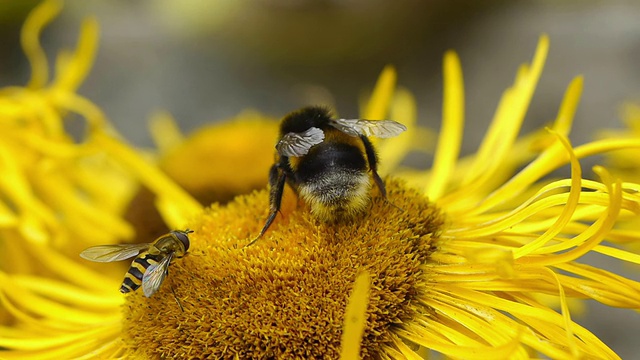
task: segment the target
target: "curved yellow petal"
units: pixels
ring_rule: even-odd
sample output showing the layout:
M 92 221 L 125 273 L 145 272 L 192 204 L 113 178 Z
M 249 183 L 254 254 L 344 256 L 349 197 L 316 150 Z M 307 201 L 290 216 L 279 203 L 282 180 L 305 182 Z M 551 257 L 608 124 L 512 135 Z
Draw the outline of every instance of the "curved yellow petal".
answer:
M 458 157 L 461 145 L 464 123 L 464 87 L 462 75 L 462 71 L 459 59 L 455 52 L 450 51 L 445 54 L 444 63 L 444 87 L 443 110 L 443 118 L 432 171 L 432 179 L 425 191 L 427 197 L 436 201 L 441 197 L 445 190 Z
M 99 28 L 97 19 L 93 18 L 89 18 L 84 20 L 81 26 L 79 41 L 75 52 L 68 56 L 59 56 L 56 66 L 57 71 L 51 86 L 70 92 L 74 92 L 84 80 L 90 70 L 96 56 L 99 33 Z
M 386 116 L 393 97 L 397 79 L 397 74 L 395 68 L 387 64 L 379 76 L 373 91 L 361 115 L 363 119 L 376 120 L 385 119 Z
M 25 21 L 21 34 L 21 44 L 29 62 L 32 68 L 32 75 L 27 87 L 31 89 L 43 88 L 46 84 L 48 80 L 48 65 L 46 55 L 40 44 L 39 40 L 42 29 L 56 17 L 61 10 L 63 2 L 55 0 L 46 0 L 36 7 L 29 15 Z

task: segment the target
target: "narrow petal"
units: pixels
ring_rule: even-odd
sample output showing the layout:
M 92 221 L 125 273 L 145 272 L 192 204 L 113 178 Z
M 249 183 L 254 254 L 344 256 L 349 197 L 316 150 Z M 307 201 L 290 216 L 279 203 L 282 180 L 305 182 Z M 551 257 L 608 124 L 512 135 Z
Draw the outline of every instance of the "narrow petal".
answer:
M 174 118 L 167 112 L 156 112 L 151 118 L 149 122 L 150 124 L 149 128 L 154 142 L 160 153 L 165 153 L 179 145 L 184 141 L 184 136 L 178 127 Z
M 39 40 L 42 29 L 56 17 L 62 8 L 62 2 L 54 0 L 47 0 L 35 8 L 29 15 L 25 21 L 21 35 L 21 44 L 27 57 L 32 69 L 32 75 L 27 88 L 35 89 L 44 87 L 48 80 L 48 65 L 46 55 L 40 44 Z
M 444 192 L 456 163 L 460 150 L 464 125 L 464 87 L 461 67 L 459 58 L 455 52 L 450 51 L 445 54 L 444 63 L 444 87 L 443 110 L 443 118 L 433 166 L 433 179 L 429 184 L 425 192 L 427 196 L 435 201 L 439 199 Z
M 364 271 L 357 275 L 352 292 L 349 298 L 344 317 L 345 319 L 342 331 L 342 338 L 341 342 L 342 346 L 340 355 L 340 359 L 345 360 L 355 360 L 360 359 L 360 348 L 362 339 L 365 329 L 367 318 L 367 309 L 371 279 L 369 273 Z
M 553 225 L 534 241 L 516 250 L 514 254 L 514 258 L 518 258 L 526 255 L 530 252 L 540 247 L 545 244 L 561 232 L 571 219 L 580 199 L 582 172 L 581 167 L 573 151 L 568 139 L 561 135 L 557 134 L 560 142 L 569 154 L 571 165 L 571 183 L 570 192 L 566 204 L 563 208 L 561 213 Z
M 421 128 L 417 127 L 417 107 L 414 96 L 407 90 L 400 88 L 396 92 L 391 105 L 390 115 L 390 119 L 401 123 L 407 127 L 407 131 L 396 137 L 380 140 L 377 147 L 380 163 L 378 170 L 379 174 L 383 177 L 397 168 L 408 152 L 412 150 L 417 142 L 416 139 Z
M 506 91 L 494 118 L 477 154 L 475 162 L 462 185 L 470 185 L 482 178 L 490 177 L 493 171 L 509 152 L 523 121 L 546 60 L 549 46 L 548 36 L 542 36 L 539 40 L 537 49 L 533 59 L 531 68 L 522 66 L 513 87 Z
M 84 20 L 81 26 L 80 36 L 77 47 L 74 53 L 67 57 L 60 57 L 56 65 L 57 69 L 55 79 L 53 80 L 52 87 L 56 87 L 65 91 L 74 92 L 85 79 L 93 63 L 96 54 L 99 34 L 99 27 L 96 18 L 89 18 Z
M 157 194 L 167 199 L 165 204 L 170 204 L 175 210 L 167 214 L 168 220 L 172 220 L 171 226 L 175 228 L 184 228 L 187 223 L 188 219 L 202 211 L 202 206 L 185 191 L 172 181 L 163 173 L 157 168 L 148 163 L 128 147 L 116 140 L 103 133 L 94 133 L 94 140 L 125 166 L 135 173 L 143 184 Z
M 389 106 L 391 103 L 396 84 L 397 76 L 395 68 L 391 66 L 385 66 L 378 79 L 370 98 L 362 112 L 362 119 L 377 120 L 385 119 L 388 112 Z

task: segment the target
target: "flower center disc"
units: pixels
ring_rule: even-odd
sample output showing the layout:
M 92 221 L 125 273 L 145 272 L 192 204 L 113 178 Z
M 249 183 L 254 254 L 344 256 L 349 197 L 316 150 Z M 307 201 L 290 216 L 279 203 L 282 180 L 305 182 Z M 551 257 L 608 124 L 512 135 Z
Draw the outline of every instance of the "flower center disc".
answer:
M 174 260 L 164 284 L 152 298 L 145 298 L 140 291 L 128 296 L 124 312 L 124 339 L 131 352 L 147 357 L 224 358 L 338 358 L 345 309 L 357 272 L 367 270 L 372 280 L 366 327 L 362 344 L 362 355 L 366 358 L 374 356 L 380 351 L 380 345 L 388 341 L 393 324 L 408 320 L 415 314 L 411 303 L 423 291 L 425 282 L 421 267 L 431 253 L 431 244 L 442 225 L 442 218 L 436 207 L 421 194 L 395 181 L 388 181 L 388 202 L 374 191 L 371 207 L 367 214 L 350 223 L 328 224 L 314 219 L 304 205 L 298 205 L 293 194 L 285 194 L 281 213 L 264 237 L 248 248 L 243 247 L 259 233 L 266 217 L 268 206 L 268 192 L 262 191 L 237 198 L 224 207 L 215 205 L 192 225 L 190 253 L 183 258 Z M 185 311 L 176 303 L 172 288 Z

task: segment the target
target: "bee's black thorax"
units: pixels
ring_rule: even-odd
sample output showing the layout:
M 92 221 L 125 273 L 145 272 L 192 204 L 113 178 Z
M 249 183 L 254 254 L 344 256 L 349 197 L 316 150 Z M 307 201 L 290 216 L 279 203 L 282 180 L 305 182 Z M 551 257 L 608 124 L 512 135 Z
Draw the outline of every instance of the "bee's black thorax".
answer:
M 306 183 L 322 179 L 329 173 L 342 173 L 346 174 L 351 173 L 355 174 L 367 171 L 366 161 L 361 151 L 358 147 L 348 144 L 333 142 L 325 142 L 316 146 L 302 159 L 298 163 L 292 178 L 294 183 Z

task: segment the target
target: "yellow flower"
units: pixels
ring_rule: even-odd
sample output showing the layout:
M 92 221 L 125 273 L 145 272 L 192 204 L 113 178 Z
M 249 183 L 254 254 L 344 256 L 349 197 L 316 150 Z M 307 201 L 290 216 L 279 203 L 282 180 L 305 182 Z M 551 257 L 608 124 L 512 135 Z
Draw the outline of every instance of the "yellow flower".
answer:
M 609 165 L 613 170 L 615 174 L 623 179 L 636 182 L 640 182 L 640 159 L 638 155 L 637 147 L 610 152 L 607 156 L 607 160 Z M 628 103 L 623 106 L 622 113 L 622 117 L 625 125 L 625 129 L 619 130 L 604 130 L 599 133 L 599 138 L 604 139 L 615 138 L 634 141 L 640 141 L 640 107 L 638 104 Z
M 47 86 L 45 81 L 11 91 L 32 93 L 34 100 L 14 109 L 3 91 L 2 119 L 16 113 L 15 127 L 32 118 L 35 124 L 20 129 L 21 137 L 40 136 L 9 173 L 23 181 L 5 180 L 2 195 L 13 202 L 4 209 L 2 245 L 26 242 L 40 247 L 18 247 L 15 254 L 37 258 L 49 276 L 14 270 L 19 264 L 4 264 L 0 276 L 0 302 L 4 316 L 0 331 L 0 359 L 153 357 L 220 358 L 421 358 L 429 348 L 454 358 L 527 358 L 542 355 L 552 358 L 617 358 L 616 354 L 586 329 L 572 321 L 567 303 L 571 299 L 594 299 L 609 306 L 640 309 L 640 283 L 575 260 L 592 251 L 631 263 L 640 263 L 640 257 L 603 243 L 640 242 L 639 233 L 611 231 L 617 220 L 640 212 L 639 184 L 618 182 L 602 167 L 593 168 L 600 180 L 584 180 L 578 159 L 610 150 L 638 147 L 637 141 L 602 140 L 573 148 L 567 138 L 583 85 L 580 77 L 570 83 L 557 118 L 548 130 L 517 137 L 547 55 L 548 39 L 542 37 L 532 63 L 521 68 L 513 86 L 505 92 L 481 148 L 469 157 L 458 159 L 464 116 L 462 72 L 456 54 L 447 52 L 444 63 L 444 115 L 432 170 L 396 172 L 404 178 L 387 178 L 388 202 L 373 190 L 370 212 L 350 224 L 328 224 L 317 221 L 291 191 L 285 194 L 281 213 L 265 236 L 250 247 L 243 247 L 260 231 L 268 212 L 268 192 L 264 189 L 206 209 L 142 155 L 115 137 L 97 108 L 73 93 L 74 87 Z M 105 244 L 132 236 L 129 230 L 117 233 L 110 223 L 86 220 L 66 222 L 81 212 L 73 206 L 79 191 L 52 199 L 56 192 L 24 191 L 40 180 L 33 176 L 45 164 L 65 164 L 61 159 L 37 146 L 47 140 L 41 124 L 57 124 L 57 144 L 75 160 L 87 154 L 109 160 L 108 175 L 121 173 L 124 184 L 141 184 L 155 194 L 159 213 L 171 229 L 192 228 L 190 254 L 172 262 L 165 286 L 148 299 L 140 291 L 124 296 L 116 292 L 120 277 L 102 273 L 68 252 L 78 247 L 69 236 L 59 243 L 52 240 L 80 225 L 98 235 Z M 409 92 L 395 89 L 395 74 L 390 67 L 383 73 L 362 117 L 373 119 L 389 116 L 410 126 L 406 135 L 377 143 L 384 174 L 393 171 L 422 134 L 415 126 L 415 104 Z M 87 139 L 76 145 L 60 125 L 61 110 L 81 113 L 90 123 Z M 99 196 L 82 198 L 86 206 L 102 210 L 108 218 L 128 229 L 122 217 L 126 196 L 106 205 Z M 47 2 L 36 9 L 25 25 L 25 38 L 36 39 L 42 24 L 53 16 L 56 2 Z M 2 160 L 15 158 L 21 145 L 9 130 L 0 134 L 0 149 L 8 149 Z M 101 171 L 87 173 L 87 187 L 102 195 L 112 191 L 111 183 L 102 183 Z M 553 181 L 542 179 L 552 171 L 569 163 L 572 177 Z M 71 57 L 63 69 L 87 72 L 90 62 Z M 558 299 L 560 310 L 552 309 L 541 296 Z M 83 161 L 75 161 L 63 175 L 78 172 Z M 60 180 L 61 187 L 76 183 L 73 178 Z M 195 156 L 193 166 L 208 166 Z M 42 216 L 39 209 L 50 209 L 52 216 Z M 241 138 L 244 133 L 232 133 L 229 137 Z
M 32 67 L 32 76 L 27 87 L 8 87 L 0 90 L 0 130 L 2 137 L 0 144 L 0 162 L 3 174 L 0 183 L 0 214 L 2 234 L 0 268 L 7 271 L 30 273 L 42 263 L 43 249 L 50 248 L 68 255 L 74 255 L 89 244 L 112 243 L 120 239 L 130 239 L 133 234 L 132 229 L 120 216 L 135 186 L 135 180 L 126 174 L 123 168 L 102 153 L 90 139 L 84 138 L 78 142 L 67 132 L 62 118 L 69 113 L 79 114 L 85 120 L 87 131 L 108 131 L 102 111 L 74 92 L 87 74 L 95 54 L 98 31 L 96 19 L 88 19 L 82 25 L 81 35 L 75 51 L 61 53 L 56 64 L 56 76 L 49 82 L 47 61 L 38 39 L 41 28 L 60 11 L 59 2 L 47 2 L 33 11 L 26 21 L 21 41 Z M 99 184 L 96 177 L 103 178 Z
M 203 205 L 207 205 L 215 202 L 226 203 L 239 194 L 247 194 L 254 190 L 264 187 L 268 172 L 273 160 L 273 154 L 262 150 L 271 148 L 277 139 L 278 129 L 278 121 L 253 111 L 246 111 L 231 119 L 202 127 L 187 136 L 183 135 L 170 115 L 163 113 L 156 114 L 151 120 L 151 131 L 159 152 L 157 164 L 162 171 Z M 146 187 L 141 187 L 129 204 L 125 217 L 135 228 L 137 242 L 149 242 L 169 231 L 155 207 L 155 196 Z M 239 133 L 244 134 L 240 142 L 235 135 Z
M 276 141 L 278 132 L 278 122 L 274 119 L 268 118 L 255 112 L 247 111 L 232 119 L 228 119 L 221 124 L 215 124 L 201 128 L 179 144 L 165 146 L 158 166 L 180 185 L 206 205 L 215 202 L 226 203 L 239 194 L 249 193 L 253 190 L 264 187 L 268 172 L 273 160 L 273 154 L 261 149 L 271 149 Z M 157 131 L 157 143 L 167 138 L 166 132 Z M 243 133 L 242 141 L 238 141 L 237 133 Z M 252 158 L 250 163 L 245 161 Z

